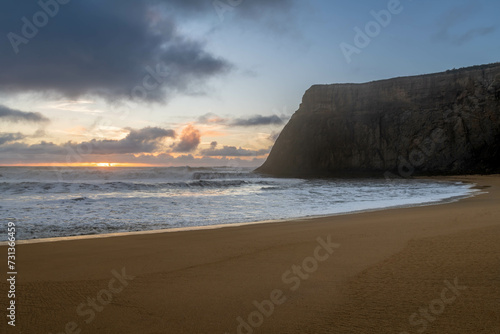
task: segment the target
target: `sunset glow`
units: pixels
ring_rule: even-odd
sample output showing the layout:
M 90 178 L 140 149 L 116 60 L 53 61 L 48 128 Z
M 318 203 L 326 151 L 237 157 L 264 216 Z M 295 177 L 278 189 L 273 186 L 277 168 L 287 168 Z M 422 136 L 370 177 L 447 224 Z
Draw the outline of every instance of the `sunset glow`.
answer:
M 29 167 L 98 167 L 102 168 L 117 167 L 159 167 L 159 165 L 148 164 L 136 163 L 112 163 L 92 162 L 87 163 L 31 163 L 11 164 L 7 164 L 2 166 L 11 167 L 18 167 L 22 166 Z

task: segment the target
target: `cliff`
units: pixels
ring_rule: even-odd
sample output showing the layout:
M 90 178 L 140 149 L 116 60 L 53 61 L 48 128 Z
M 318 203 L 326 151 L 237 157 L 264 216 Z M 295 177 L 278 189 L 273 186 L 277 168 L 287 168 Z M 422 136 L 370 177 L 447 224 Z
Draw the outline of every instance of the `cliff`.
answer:
M 257 171 L 278 176 L 314 176 L 325 175 L 336 176 L 369 174 L 382 176 L 389 173 L 400 176 L 450 174 L 490 173 L 500 171 L 500 63 L 425 75 L 397 78 L 361 84 L 347 84 L 315 85 L 306 91 L 299 109 L 294 114 L 279 136 L 267 160 Z

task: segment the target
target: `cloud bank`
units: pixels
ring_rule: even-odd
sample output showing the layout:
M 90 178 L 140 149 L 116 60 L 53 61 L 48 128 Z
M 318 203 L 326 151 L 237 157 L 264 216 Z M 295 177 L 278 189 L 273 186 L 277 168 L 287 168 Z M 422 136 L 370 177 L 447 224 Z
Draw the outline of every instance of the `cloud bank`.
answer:
M 49 155 L 66 156 L 104 155 L 123 154 L 133 154 L 154 153 L 164 148 L 164 140 L 168 138 L 175 138 L 175 131 L 156 127 L 148 127 L 139 130 L 129 129 L 129 132 L 125 138 L 118 140 L 107 139 L 99 140 L 95 139 L 78 143 L 70 141 L 63 144 L 57 144 L 43 141 L 37 144 L 29 145 L 25 143 L 9 143 L 11 142 L 26 137 L 21 134 L 3 134 L 0 140 L 0 153 L 15 153 L 19 155 L 38 155 L 45 156 Z
M 24 139 L 26 136 L 20 133 L 0 133 L 0 145 L 2 145 L 6 143 L 16 141 L 22 139 Z
M 200 152 L 203 156 L 210 157 L 243 157 L 262 156 L 269 153 L 270 149 L 255 150 L 251 150 L 242 148 L 237 148 L 233 146 L 225 146 L 220 149 L 215 149 L 215 146 L 211 145 L 213 147 L 210 149 L 203 150 Z
M 22 123 L 48 123 L 49 119 L 37 112 L 26 112 L 9 108 L 0 104 L 0 120 L 5 122 Z

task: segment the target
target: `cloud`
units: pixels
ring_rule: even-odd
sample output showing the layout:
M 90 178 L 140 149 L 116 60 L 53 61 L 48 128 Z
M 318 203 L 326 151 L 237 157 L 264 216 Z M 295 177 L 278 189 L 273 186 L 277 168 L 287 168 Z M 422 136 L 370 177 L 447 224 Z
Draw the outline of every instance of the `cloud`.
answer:
M 188 125 L 183 131 L 180 137 L 180 141 L 172 148 L 165 145 L 165 138 L 175 138 L 175 131 L 156 127 L 149 127 L 141 129 L 128 129 L 129 133 L 125 138 L 118 140 L 94 140 L 77 143 L 71 141 L 60 144 L 45 141 L 35 144 L 29 144 L 15 141 L 30 137 L 36 137 L 37 133 L 29 136 L 18 133 L 0 133 L 0 159 L 3 164 L 15 164 L 48 163 L 64 165 L 68 163 L 100 162 L 135 163 L 170 166 L 216 166 L 255 167 L 261 165 L 265 160 L 261 158 L 256 158 L 268 153 L 270 149 L 254 150 L 225 146 L 219 150 L 215 141 L 210 143 L 210 149 L 201 151 L 202 157 L 195 157 L 190 154 L 173 157 L 170 153 L 194 151 L 200 143 L 200 133 L 192 125 Z
M 276 141 L 278 138 L 280 134 L 280 132 L 274 132 L 274 131 L 268 136 L 268 140 L 273 142 L 277 142 Z
M 0 133 L 0 145 L 2 145 L 9 142 L 20 140 L 25 138 L 26 136 L 18 132 L 19 133 Z
M 49 142 L 43 141 L 37 144 L 29 145 L 25 143 L 11 143 L 4 145 L 0 146 L 0 154 L 11 153 L 15 154 L 19 156 L 26 155 L 35 155 L 46 158 L 47 156 L 54 155 L 65 156 L 68 152 L 63 145 L 59 145 Z
M 460 45 L 465 44 L 465 43 L 478 37 L 484 36 L 493 33 L 496 29 L 496 28 L 492 26 L 490 27 L 485 27 L 481 28 L 471 29 L 465 33 L 455 37 L 453 40 L 453 44 Z
M 231 62 L 208 51 L 204 41 L 194 39 L 179 29 L 179 22 L 202 16 L 205 23 L 219 19 L 212 0 L 89 0 L 85 1 L 72 1 L 64 5 L 59 5 L 55 15 L 49 15 L 47 24 L 37 27 L 32 24 L 35 13 L 43 13 L 38 1 L 9 1 L 4 3 L 0 15 L 0 31 L 4 32 L 4 37 L 0 41 L 0 62 L 2 66 L 0 73 L 0 92 L 53 92 L 72 98 L 87 94 L 97 95 L 110 100 L 134 98 L 150 101 L 162 101 L 176 94 L 192 94 L 211 78 L 225 74 L 233 68 Z M 291 5 L 291 0 L 246 0 L 234 10 L 235 15 L 256 19 L 270 12 L 279 13 Z
M 66 144 L 67 147 L 72 148 L 76 146 L 82 151 L 91 154 L 115 154 L 138 153 L 152 153 L 157 151 L 162 148 L 162 143 L 165 138 L 175 138 L 175 133 L 173 130 L 169 130 L 156 127 L 148 127 L 139 130 L 129 129 L 130 131 L 126 137 L 120 140 L 98 140 L 94 139 L 88 142 L 83 142 L 77 145 L 70 143 Z
M 197 148 L 200 143 L 201 136 L 199 130 L 195 129 L 192 125 L 188 125 L 182 132 L 180 137 L 181 141 L 173 146 L 172 152 L 183 153 L 192 152 Z
M 181 11 L 186 14 L 195 15 L 209 15 L 223 21 L 228 16 L 232 15 L 239 19 L 241 18 L 251 20 L 262 20 L 268 17 L 270 13 L 275 14 L 282 14 L 287 12 L 293 5 L 295 1 L 293 0 L 216 0 L 212 1 L 202 0 L 157 0 L 157 2 L 165 5 L 168 11 Z
M 29 137 L 36 138 L 42 137 L 46 136 L 46 134 L 45 130 L 41 129 L 37 129 L 39 130 L 36 130 L 34 134 Z
M 34 123 L 45 123 L 49 122 L 49 119 L 45 117 L 41 114 L 37 112 L 26 112 L 9 108 L 0 104 L 0 120 L 8 122 L 12 122 L 16 123 L 20 122 L 25 123 L 29 122 Z
M 250 126 L 273 125 L 280 125 L 284 123 L 284 120 L 279 116 L 275 115 L 267 116 L 256 115 L 249 118 L 243 119 L 244 118 L 240 118 L 233 120 L 230 124 L 230 125 L 235 126 L 241 126 L 246 127 Z
M 188 165 L 192 167 L 201 166 L 221 166 L 244 167 L 256 167 L 261 165 L 265 159 L 260 158 L 244 159 L 236 157 L 234 158 L 221 157 L 223 158 L 207 157 L 196 157 L 190 154 L 174 157 L 167 153 L 156 155 L 143 155 L 129 156 L 125 155 L 116 157 L 112 162 L 140 163 L 156 165 L 177 166 L 184 166 Z
M 269 153 L 270 149 L 252 150 L 241 148 L 237 148 L 233 146 L 225 146 L 220 149 L 212 149 L 202 150 L 200 153 L 201 155 L 209 157 L 242 157 L 261 156 Z
M 197 122 L 201 124 L 209 124 L 207 125 L 214 124 L 227 124 L 229 120 L 225 118 L 223 118 L 213 113 L 208 113 L 199 117 L 198 116 Z
M 176 133 L 172 130 L 168 130 L 155 127 L 149 127 L 138 130 L 130 129 L 126 137 L 120 140 L 111 140 L 107 139 L 101 140 L 93 140 L 76 143 L 70 141 L 63 144 L 56 144 L 49 142 L 42 141 L 41 143 L 30 145 L 23 143 L 13 143 L 0 146 L 0 153 L 16 153 L 22 155 L 39 155 L 44 156 L 51 155 L 72 157 L 80 159 L 81 156 L 90 155 L 136 154 L 147 153 L 152 153 L 160 151 L 164 148 L 163 141 L 167 138 L 174 138 Z M 7 143 L 13 140 L 6 140 L 3 144 Z M 8 136 L 6 139 L 13 138 Z
M 130 132 L 127 136 L 126 139 L 130 141 L 143 142 L 154 141 L 159 139 L 163 139 L 167 137 L 175 138 L 175 130 L 168 130 L 157 127 L 148 127 L 138 130 L 134 130 L 129 128 Z
M 470 28 L 464 32 L 458 33 L 453 33 L 452 30 L 456 27 L 464 24 L 464 22 L 478 12 L 481 6 L 476 2 L 468 2 L 470 3 L 455 7 L 440 18 L 439 23 L 439 29 L 432 37 L 433 40 L 437 42 L 448 42 L 460 46 L 478 37 L 484 36 L 493 33 L 497 28 L 493 26 Z
M 59 162 L 63 161 L 66 163 L 102 161 L 104 155 L 106 160 L 117 162 L 160 163 L 158 159 L 148 158 L 153 155 L 166 157 L 173 153 L 187 153 L 196 150 L 200 143 L 200 132 L 193 125 L 189 125 L 183 129 L 179 141 L 169 147 L 164 143 L 167 138 L 175 138 L 176 134 L 173 130 L 154 127 L 149 127 L 141 129 L 128 129 L 129 132 L 125 138 L 118 140 L 105 139 L 101 140 L 95 139 L 78 143 L 70 141 L 65 143 L 59 144 L 43 141 L 36 144 L 28 144 L 15 141 L 30 137 L 36 137 L 37 134 L 31 136 L 27 136 L 20 133 L 0 133 L 0 158 L 4 163 L 21 160 L 28 162 Z M 238 157 L 256 157 L 266 155 L 270 149 L 254 150 L 231 146 L 227 146 L 217 149 L 218 143 L 214 141 L 210 143 L 210 148 L 199 153 L 206 158 L 215 158 L 209 162 L 226 161 L 219 158 Z M 133 157 L 144 156 L 140 161 Z M 131 161 L 119 160 L 124 157 Z M 175 160 L 174 162 L 180 162 L 181 160 Z
M 271 115 L 269 116 L 256 115 L 246 118 L 239 118 L 233 119 L 227 118 L 223 118 L 213 113 L 208 113 L 197 118 L 198 123 L 203 124 L 217 124 L 230 126 L 245 127 L 259 126 L 270 125 L 281 125 L 285 123 L 286 116 Z

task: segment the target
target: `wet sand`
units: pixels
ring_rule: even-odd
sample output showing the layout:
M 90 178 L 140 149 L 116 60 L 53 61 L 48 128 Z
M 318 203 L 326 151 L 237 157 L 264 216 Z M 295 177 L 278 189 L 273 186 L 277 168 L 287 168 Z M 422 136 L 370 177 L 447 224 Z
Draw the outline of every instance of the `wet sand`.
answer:
M 500 176 L 439 177 L 475 183 L 486 193 L 452 203 L 283 222 L 170 233 L 157 233 L 17 245 L 16 328 L 7 327 L 5 314 L 0 328 L 2 333 L 344 333 L 500 333 Z M 0 283 L 2 305 L 7 305 L 7 283 Z M 0 253 L 6 257 L 6 246 L 1 246 Z M 1 271 L 6 272 L 4 260 Z

